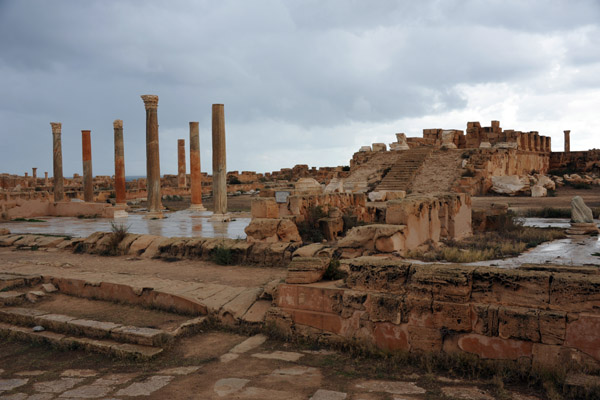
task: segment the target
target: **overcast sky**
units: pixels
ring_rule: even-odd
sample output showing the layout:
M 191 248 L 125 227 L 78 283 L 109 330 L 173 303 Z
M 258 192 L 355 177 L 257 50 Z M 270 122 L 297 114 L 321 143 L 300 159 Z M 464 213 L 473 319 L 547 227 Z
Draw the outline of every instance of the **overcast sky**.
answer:
M 52 175 L 52 146 L 51 121 L 63 122 L 63 161 L 65 177 L 82 171 L 81 129 L 91 129 L 94 175 L 114 175 L 112 121 L 119 118 L 124 121 L 126 175 L 145 175 L 145 111 L 140 94 L 159 95 L 160 154 L 162 175 L 177 173 L 176 144 L 178 138 L 189 140 L 189 121 L 200 121 L 202 170 L 211 173 L 211 103 L 225 103 L 228 170 L 270 171 L 299 164 L 314 166 L 346 165 L 358 147 L 376 142 L 393 143 L 396 131 L 421 137 L 423 128 L 465 129 L 467 121 L 480 121 L 484 127 L 496 118 L 504 129 L 533 130 L 552 137 L 553 151 L 563 150 L 563 130 L 570 129 L 572 151 L 600 147 L 600 1 L 506 0 L 498 1 L 286 0 L 218 1 L 0 0 L 0 171 L 21 174 L 36 166 L 41 177 L 46 170 Z

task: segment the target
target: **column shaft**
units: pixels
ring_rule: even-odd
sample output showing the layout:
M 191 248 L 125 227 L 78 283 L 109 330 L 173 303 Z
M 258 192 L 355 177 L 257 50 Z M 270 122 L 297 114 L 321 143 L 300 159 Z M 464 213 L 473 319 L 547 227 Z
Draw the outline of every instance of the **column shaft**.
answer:
M 570 152 L 570 130 L 565 130 L 564 133 L 564 152 Z
M 225 214 L 227 211 L 227 197 L 226 174 L 226 150 L 225 131 L 224 108 L 224 104 L 212 104 L 212 141 L 213 153 L 212 157 L 213 171 L 213 187 L 214 209 L 214 214 Z
M 91 137 L 91 132 L 88 130 L 82 130 L 82 149 L 83 171 L 83 180 L 84 202 L 94 202 L 93 193 L 93 177 L 92 172 Z
M 115 180 L 114 184 L 116 204 L 126 204 L 126 183 L 125 179 L 124 156 L 123 129 L 123 124 L 122 120 L 116 120 L 113 122 L 114 134 L 114 151 L 115 173 Z
M 189 122 L 190 132 L 190 176 L 191 198 L 191 209 L 202 210 L 206 209 L 202 206 L 202 186 L 201 169 L 200 154 L 199 131 L 199 122 Z
M 147 187 L 148 209 L 150 213 L 161 213 L 162 208 L 161 199 L 160 176 L 159 142 L 158 137 L 158 121 L 157 116 L 158 96 L 152 95 L 145 95 L 141 96 L 144 101 L 146 110 L 146 146 L 147 168 Z
M 185 148 L 185 139 L 178 139 L 177 143 L 178 145 L 178 188 L 186 188 L 186 171 Z
M 61 133 L 62 124 L 60 123 L 51 122 L 53 137 L 53 175 L 54 197 L 54 202 L 63 201 L 64 199 L 64 190 L 62 162 Z

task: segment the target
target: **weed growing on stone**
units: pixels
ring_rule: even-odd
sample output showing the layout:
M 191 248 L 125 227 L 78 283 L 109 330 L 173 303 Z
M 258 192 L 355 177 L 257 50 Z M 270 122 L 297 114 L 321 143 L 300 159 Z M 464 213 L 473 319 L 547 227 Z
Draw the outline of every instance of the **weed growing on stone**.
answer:
M 107 247 L 106 255 L 118 255 L 119 251 L 118 250 L 118 246 L 123 239 L 125 238 L 128 233 L 130 227 L 123 224 L 118 224 L 111 220 L 111 236 L 109 241 Z
M 233 253 L 231 248 L 224 245 L 225 244 L 220 244 L 211 252 L 211 261 L 219 265 L 229 265 L 233 264 Z

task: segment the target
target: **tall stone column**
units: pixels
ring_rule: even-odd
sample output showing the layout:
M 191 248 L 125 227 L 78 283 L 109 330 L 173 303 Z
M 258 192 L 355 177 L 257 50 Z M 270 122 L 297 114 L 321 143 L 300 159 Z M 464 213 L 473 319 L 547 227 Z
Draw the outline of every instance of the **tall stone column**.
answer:
M 200 154 L 199 131 L 199 122 L 189 122 L 190 132 L 190 176 L 191 198 L 191 203 L 190 210 L 203 211 L 206 209 L 202 204 L 202 190 L 201 169 Z
M 124 156 L 123 127 L 123 120 L 116 120 L 113 122 L 114 134 L 114 151 L 115 173 L 115 180 L 114 184 L 116 204 L 126 204 L 126 183 L 125 179 Z
M 83 180 L 84 202 L 94 202 L 93 191 L 93 181 L 92 168 L 91 145 L 91 132 L 88 130 L 82 130 L 82 149 L 83 171 Z
M 61 132 L 62 123 L 52 122 L 51 123 L 53 138 L 53 171 L 54 201 L 56 202 L 64 200 L 64 190 L 62 162 Z
M 44 181 L 44 186 L 47 187 L 49 183 L 48 180 L 48 173 L 47 171 L 43 173 L 45 174 Z
M 178 139 L 177 143 L 178 145 L 178 188 L 186 188 L 186 171 L 185 148 L 185 139 Z
M 226 152 L 225 129 L 224 104 L 212 104 L 212 144 L 213 152 L 212 156 L 213 172 L 213 187 L 214 213 L 210 220 L 215 221 L 220 221 L 225 222 L 230 220 L 230 216 L 226 215 L 227 209 L 227 196 L 226 173 Z
M 146 146 L 147 168 L 147 193 L 149 217 L 162 217 L 161 191 L 160 184 L 160 168 L 159 151 L 158 128 L 157 112 L 158 102 L 158 96 L 154 95 L 141 95 L 144 102 L 146 111 Z
M 564 133 L 564 152 L 570 152 L 570 130 L 565 130 Z
M 32 175 L 33 187 L 37 187 L 37 169 L 36 167 L 32 167 Z
M 547 152 L 551 153 L 552 152 L 551 143 L 551 138 L 549 135 L 546 140 L 547 142 L 546 141 L 547 148 Z

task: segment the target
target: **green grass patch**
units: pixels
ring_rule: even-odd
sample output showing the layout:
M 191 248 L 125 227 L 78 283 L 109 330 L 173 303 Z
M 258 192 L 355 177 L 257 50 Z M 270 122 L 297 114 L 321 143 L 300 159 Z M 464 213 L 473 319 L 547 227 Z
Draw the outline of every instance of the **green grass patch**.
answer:
M 211 257 L 211 261 L 219 265 L 232 265 L 234 260 L 233 253 L 232 249 L 224 244 L 219 244 L 212 252 Z
M 11 221 L 16 222 L 47 222 L 44 220 L 36 219 L 30 218 L 32 219 L 22 218 L 16 218 Z

